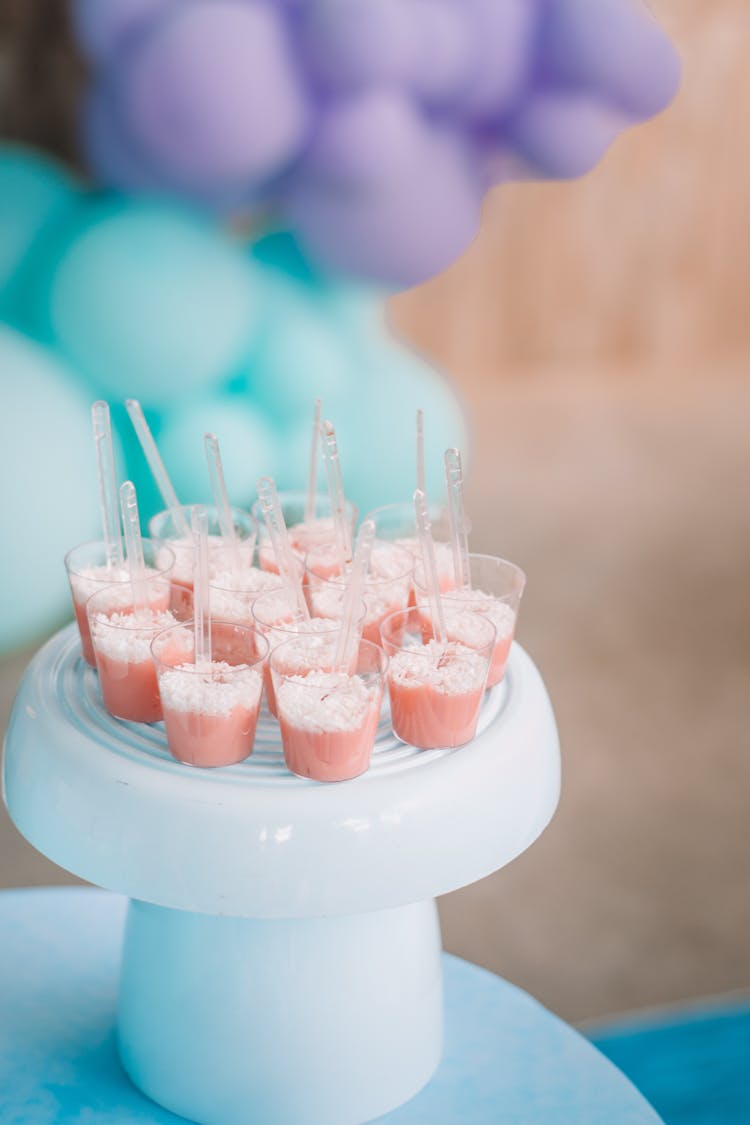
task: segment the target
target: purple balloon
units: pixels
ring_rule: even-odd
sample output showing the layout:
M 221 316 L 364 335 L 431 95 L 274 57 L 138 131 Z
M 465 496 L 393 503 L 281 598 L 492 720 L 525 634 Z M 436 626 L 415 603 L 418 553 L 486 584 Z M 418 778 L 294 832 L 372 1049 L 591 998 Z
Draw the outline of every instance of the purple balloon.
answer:
M 96 176 L 104 182 L 116 184 L 119 189 L 131 192 L 157 192 L 164 187 L 158 175 L 151 169 L 147 168 L 142 159 L 124 135 L 113 109 L 112 99 L 108 90 L 104 85 L 96 85 L 89 92 L 84 102 L 81 124 L 81 139 L 90 167 Z
M 424 123 L 413 102 L 404 94 L 396 90 L 377 88 L 337 102 L 322 117 L 301 172 L 320 184 L 329 183 L 336 192 L 345 184 L 359 188 L 391 181 L 403 168 L 412 168 L 415 149 L 423 143 Z
M 126 44 L 127 40 L 144 26 L 174 6 L 179 0 L 72 0 L 71 14 L 74 32 L 79 43 L 89 58 L 99 64 L 105 63 Z
M 340 92 L 359 90 L 377 84 L 407 83 L 412 69 L 421 51 L 421 45 L 416 35 L 416 24 L 407 0 L 316 0 L 305 9 L 300 28 L 300 47 L 315 79 L 326 88 Z
M 548 81 L 597 93 L 613 103 L 634 119 L 643 120 L 663 110 L 676 94 L 680 78 L 680 61 L 668 38 L 644 6 L 631 0 L 556 0 L 548 9 L 543 22 L 539 48 L 539 65 Z
M 478 229 L 482 192 L 479 175 L 469 151 L 458 133 L 425 124 L 407 159 L 376 184 L 328 181 L 313 177 L 299 180 L 288 202 L 290 215 L 304 249 L 331 269 L 366 277 L 394 286 L 411 286 L 443 270 L 467 247 Z
M 456 109 L 462 115 L 478 121 L 496 121 L 514 104 L 523 93 L 530 78 L 533 64 L 540 9 L 539 0 L 463 0 L 464 16 L 472 30 L 473 52 L 469 81 L 464 91 L 457 96 Z
M 131 55 L 121 61 L 119 110 L 125 127 L 150 164 L 161 171 L 168 182 L 181 185 L 189 194 L 209 189 L 220 195 L 231 189 L 247 190 L 277 174 L 298 155 L 306 137 L 309 120 L 307 101 L 299 79 L 299 70 L 287 40 L 285 20 L 273 7 L 261 2 L 246 3 L 217 0 L 207 4 L 186 1 L 139 43 Z
M 412 0 L 418 24 L 419 50 L 412 62 L 410 86 L 426 106 L 450 106 L 454 99 L 465 91 L 471 79 L 474 50 L 474 39 L 471 25 L 462 6 L 453 0 Z
M 507 126 L 507 137 L 524 163 L 544 177 L 559 179 L 571 179 L 585 175 L 596 166 L 624 126 L 622 114 L 586 95 L 549 92 L 534 95 Z

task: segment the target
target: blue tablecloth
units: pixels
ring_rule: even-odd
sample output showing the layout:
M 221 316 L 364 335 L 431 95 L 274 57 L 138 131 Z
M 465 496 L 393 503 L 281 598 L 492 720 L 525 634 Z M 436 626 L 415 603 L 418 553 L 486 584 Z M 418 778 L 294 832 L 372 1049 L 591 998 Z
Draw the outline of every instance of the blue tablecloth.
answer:
M 114 1032 L 118 962 L 126 899 L 100 891 L 76 888 L 0 892 L 0 1121 L 5 1125 L 132 1125 L 141 1122 L 160 1125 L 182 1121 L 143 1097 L 124 1076 L 117 1058 Z M 524 993 L 486 971 L 446 955 L 446 1047 L 444 1060 L 435 1078 L 420 1095 L 381 1121 L 402 1125 L 657 1125 L 660 1119 L 630 1083 L 597 1049 Z

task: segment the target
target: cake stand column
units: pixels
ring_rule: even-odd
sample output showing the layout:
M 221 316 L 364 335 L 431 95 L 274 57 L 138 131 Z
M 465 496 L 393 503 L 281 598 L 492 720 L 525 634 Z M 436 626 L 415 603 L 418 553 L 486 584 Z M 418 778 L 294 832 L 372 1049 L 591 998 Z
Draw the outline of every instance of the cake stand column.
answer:
M 434 901 L 348 917 L 265 921 L 188 913 L 131 901 L 126 928 L 118 1019 L 120 1055 L 129 1076 L 142 1091 L 173 1112 L 208 1125 L 247 1125 L 248 1120 L 269 1125 L 356 1125 L 392 1110 L 418 1092 L 436 1071 L 442 1052 L 442 991 L 439 926 Z
M 437 1066 L 441 1042 L 441 988 L 436 897 L 475 881 L 513 860 L 540 835 L 554 812 L 559 796 L 559 750 L 554 719 L 541 678 L 525 652 L 514 644 L 504 683 L 487 694 L 473 743 L 461 749 L 421 752 L 397 742 L 384 718 L 368 774 L 340 785 L 321 785 L 295 777 L 285 770 L 276 724 L 266 717 L 259 724 L 253 756 L 238 766 L 203 771 L 176 763 L 168 753 L 162 725 L 129 724 L 112 719 L 103 708 L 95 673 L 83 663 L 74 625 L 54 637 L 34 658 L 21 684 L 8 727 L 3 773 L 4 795 L 12 820 L 34 846 L 70 872 L 132 899 L 124 949 L 119 1031 L 122 1060 L 137 1085 L 161 1104 L 204 1125 L 357 1125 L 394 1108 L 419 1090 Z

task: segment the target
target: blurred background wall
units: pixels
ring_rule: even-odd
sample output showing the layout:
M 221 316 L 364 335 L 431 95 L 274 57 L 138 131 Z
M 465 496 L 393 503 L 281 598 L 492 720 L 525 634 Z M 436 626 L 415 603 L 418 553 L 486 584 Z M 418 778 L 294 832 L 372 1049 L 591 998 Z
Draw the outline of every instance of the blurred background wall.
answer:
M 504 871 L 441 902 L 446 947 L 511 978 L 570 1020 L 750 986 L 748 877 L 750 857 L 750 597 L 747 578 L 750 559 L 750 326 L 750 220 L 748 216 L 750 105 L 746 49 L 750 12 L 743 0 L 653 0 L 652 8 L 680 45 L 685 65 L 683 90 L 664 117 L 621 138 L 599 169 L 582 183 L 504 187 L 489 198 L 479 239 L 452 270 L 391 303 L 394 328 L 452 374 L 466 397 L 474 429 L 470 502 L 475 528 L 472 546 L 514 557 L 530 575 L 518 634 L 542 668 L 556 708 L 563 742 L 565 779 L 562 805 L 551 828 L 531 851 Z M 0 26 L 4 31 L 0 131 L 70 153 L 70 107 L 78 66 L 63 48 L 55 6 L 0 0 Z M 0 823 L 0 885 L 69 880 L 24 844 L 5 817 Z M 0 665 L 5 711 L 28 653 Z M 46 47 L 36 36 L 45 19 Z

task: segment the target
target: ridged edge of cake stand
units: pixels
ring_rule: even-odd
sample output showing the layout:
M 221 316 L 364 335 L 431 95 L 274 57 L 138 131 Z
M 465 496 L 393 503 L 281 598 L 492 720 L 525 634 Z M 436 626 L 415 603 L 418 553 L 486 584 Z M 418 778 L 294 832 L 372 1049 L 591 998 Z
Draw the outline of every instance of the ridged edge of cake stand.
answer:
M 397 741 L 383 718 L 370 771 L 361 778 L 335 785 L 322 785 L 294 777 L 284 767 L 277 726 L 262 715 L 252 757 L 238 766 L 206 772 L 176 763 L 167 753 L 163 725 L 128 724 L 111 718 L 102 707 L 95 673 L 83 663 L 74 625 L 59 632 L 35 657 L 22 680 L 6 736 L 3 776 L 4 798 L 16 826 L 37 849 L 74 874 L 106 888 L 164 906 L 209 913 L 272 918 L 346 914 L 398 906 L 442 894 L 472 882 L 511 861 L 534 841 L 552 817 L 559 798 L 560 770 L 558 741 L 552 710 L 540 676 L 527 654 L 514 643 L 504 683 L 487 694 L 476 739 L 461 750 L 418 751 Z

